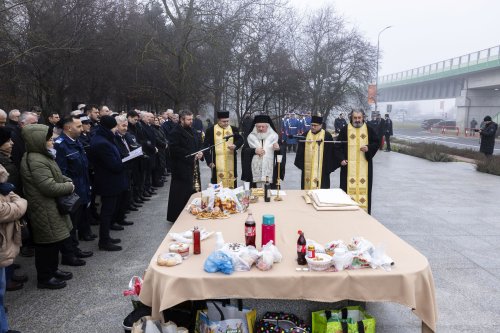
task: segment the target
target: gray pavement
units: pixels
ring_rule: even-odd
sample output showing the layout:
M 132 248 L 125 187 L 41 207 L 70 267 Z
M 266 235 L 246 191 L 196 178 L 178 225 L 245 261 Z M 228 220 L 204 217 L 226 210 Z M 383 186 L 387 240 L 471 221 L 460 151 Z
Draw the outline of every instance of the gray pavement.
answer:
M 426 256 L 431 265 L 435 281 L 438 310 L 438 332 L 500 332 L 500 241 L 500 177 L 475 172 L 474 165 L 461 162 L 436 163 L 401 154 L 380 152 L 375 156 L 372 215 L 387 227 Z M 77 268 L 60 266 L 64 270 L 72 271 L 75 276 L 64 290 L 50 291 L 36 289 L 36 277 L 32 258 L 21 258 L 17 260 L 31 279 L 21 291 L 7 292 L 6 299 L 12 328 L 25 332 L 77 333 L 100 332 L 122 332 L 121 321 L 131 309 L 130 301 L 121 295 L 132 275 L 141 275 L 170 226 L 165 220 L 167 207 L 168 183 L 141 211 L 130 214 L 129 220 L 136 223 L 122 231 L 115 231 L 112 236 L 122 238 L 124 251 L 112 253 L 98 251 L 96 242 L 83 243 L 81 248 L 95 251 L 94 257 L 88 259 L 86 266 Z M 407 307 L 391 303 L 367 303 L 367 310 L 377 318 L 377 331 L 395 333 L 420 332 L 420 321 Z M 261 302 L 261 308 L 307 313 L 310 309 L 328 308 L 326 304 Z M 289 153 L 284 189 L 296 189 L 300 187 L 300 174 L 293 165 L 294 155 Z M 332 185 L 338 187 L 338 171 L 332 174 Z M 202 167 L 203 183 L 207 184 L 208 168 Z

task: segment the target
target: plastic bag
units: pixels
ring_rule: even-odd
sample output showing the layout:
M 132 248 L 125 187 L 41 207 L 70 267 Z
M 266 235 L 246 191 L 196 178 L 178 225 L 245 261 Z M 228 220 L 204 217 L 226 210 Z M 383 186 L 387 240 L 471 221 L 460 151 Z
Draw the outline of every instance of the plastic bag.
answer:
M 242 244 L 236 243 L 225 243 L 221 251 L 230 256 L 233 262 L 233 266 L 235 271 L 249 271 L 258 258 L 259 254 L 255 247 L 251 246 L 246 247 Z
M 372 259 L 370 265 L 373 269 L 380 267 L 387 271 L 391 271 L 391 266 L 394 264 L 393 259 L 386 255 L 385 249 L 385 245 L 381 244 L 372 250 Z
M 264 271 L 270 270 L 272 268 L 274 260 L 273 255 L 271 251 L 263 251 L 261 255 L 257 261 L 257 268 Z
M 272 255 L 274 264 L 275 263 L 277 263 L 281 262 L 282 258 L 282 254 L 279 252 L 278 248 L 274 245 L 272 240 L 270 240 L 267 244 L 263 246 L 262 251 L 263 252 L 269 251 Z
M 204 270 L 209 273 L 221 272 L 228 275 L 233 273 L 234 269 L 232 259 L 231 257 L 222 251 L 213 251 L 206 260 L 204 264 Z

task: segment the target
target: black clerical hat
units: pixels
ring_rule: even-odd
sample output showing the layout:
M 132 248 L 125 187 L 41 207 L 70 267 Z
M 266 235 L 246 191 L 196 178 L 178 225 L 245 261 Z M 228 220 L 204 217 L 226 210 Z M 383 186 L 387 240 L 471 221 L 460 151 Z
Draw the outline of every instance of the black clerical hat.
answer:
M 217 112 L 217 117 L 218 119 L 229 118 L 229 114 L 228 110 L 227 112 L 225 111 L 221 111 L 223 112 Z
M 323 117 L 319 116 L 312 116 L 311 119 L 311 124 L 322 124 L 323 122 Z
M 256 115 L 254 118 L 254 123 L 270 123 L 271 120 L 269 116 L 265 115 Z

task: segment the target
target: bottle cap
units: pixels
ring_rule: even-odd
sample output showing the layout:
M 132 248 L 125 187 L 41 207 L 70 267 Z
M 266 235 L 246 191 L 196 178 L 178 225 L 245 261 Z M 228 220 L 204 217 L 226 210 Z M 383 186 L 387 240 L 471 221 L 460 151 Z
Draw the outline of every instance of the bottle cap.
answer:
M 263 215 L 263 225 L 274 225 L 274 215 L 266 214 L 268 215 Z

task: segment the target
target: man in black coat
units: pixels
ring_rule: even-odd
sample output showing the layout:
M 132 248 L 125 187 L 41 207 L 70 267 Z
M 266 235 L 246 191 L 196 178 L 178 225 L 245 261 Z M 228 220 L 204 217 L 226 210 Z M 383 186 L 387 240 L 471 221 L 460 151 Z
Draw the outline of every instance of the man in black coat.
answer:
M 390 138 L 393 134 L 393 123 L 389 116 L 389 114 L 385 114 L 385 133 L 384 133 L 386 144 L 386 152 L 390 152 L 391 151 Z
M 205 151 L 204 156 L 207 164 L 212 170 L 211 183 L 216 184 L 222 182 L 224 187 L 235 188 L 237 183 L 237 150 L 244 144 L 244 139 L 239 133 L 237 128 L 229 125 L 229 112 L 218 112 L 217 116 L 218 118 L 217 124 L 212 127 L 207 128 L 204 143 L 204 148 L 218 144 L 214 147 Z
M 495 138 L 498 126 L 495 122 L 493 122 L 491 116 L 485 116 L 483 125 L 479 131 L 481 139 L 480 150 L 485 156 L 489 157 L 493 154 L 495 142 Z
M 115 245 L 122 240 L 111 238 L 109 233 L 111 220 L 116 209 L 119 197 L 126 188 L 127 184 L 125 177 L 125 172 L 121 157 L 114 141 L 117 122 L 112 116 L 103 116 L 100 120 L 100 124 L 91 140 L 90 149 L 90 159 L 93 163 L 95 172 L 94 190 L 96 194 L 101 196 L 101 206 L 99 237 L 99 249 L 106 251 L 118 251 L 122 250 L 121 246 Z
M 150 197 L 156 193 L 152 187 L 153 180 L 152 177 L 153 170 L 155 167 L 156 154 L 158 153 L 158 149 L 156 147 L 156 136 L 154 131 L 151 126 L 154 118 L 153 114 L 148 112 L 141 112 L 140 116 L 141 120 L 136 124 L 137 129 L 138 129 L 136 138 L 141 144 L 143 148 L 144 153 L 148 158 L 141 160 L 143 161 L 144 179 L 144 190 L 142 194 L 143 197 Z
M 186 110 L 180 112 L 180 122 L 171 132 L 169 138 L 169 146 L 172 159 L 172 178 L 170 187 L 167 216 L 167 220 L 174 223 L 188 202 L 190 197 L 195 191 L 193 184 L 195 167 L 199 170 L 197 180 L 200 185 L 199 164 L 199 160 L 203 158 L 203 153 L 199 152 L 193 156 L 186 157 L 199 150 L 201 145 L 195 133 L 192 128 L 193 118 L 192 112 Z
M 334 123 L 334 127 L 335 131 L 337 134 L 340 133 L 341 129 L 348 125 L 344 117 L 343 113 L 340 113 L 339 117 L 335 119 Z

